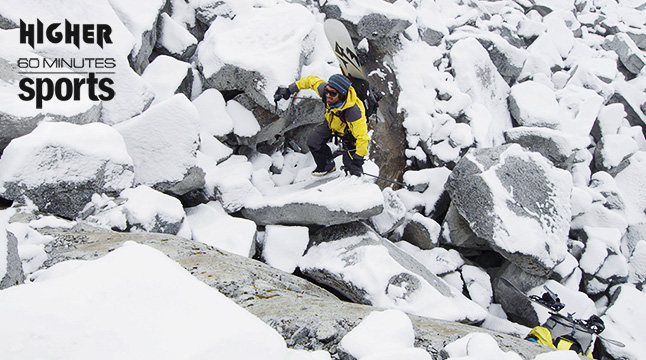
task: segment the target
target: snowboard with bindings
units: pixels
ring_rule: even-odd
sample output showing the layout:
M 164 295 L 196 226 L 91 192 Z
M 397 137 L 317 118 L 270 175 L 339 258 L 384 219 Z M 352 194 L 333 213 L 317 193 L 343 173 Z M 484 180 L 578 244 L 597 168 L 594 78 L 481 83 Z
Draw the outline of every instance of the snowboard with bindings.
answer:
M 578 319 L 574 318 L 572 313 L 568 313 L 567 316 L 559 312 L 566 306 L 560 300 L 557 294 L 544 285 L 543 287 L 546 292 L 541 296 L 533 295 L 529 295 L 519 289 L 507 279 L 501 277 L 500 280 L 507 286 L 530 301 L 548 309 L 552 320 L 564 326 L 591 334 L 595 334 L 601 340 L 618 347 L 626 347 L 622 342 L 601 336 L 600 334 L 605 328 L 600 318 L 599 322 L 595 321 Z

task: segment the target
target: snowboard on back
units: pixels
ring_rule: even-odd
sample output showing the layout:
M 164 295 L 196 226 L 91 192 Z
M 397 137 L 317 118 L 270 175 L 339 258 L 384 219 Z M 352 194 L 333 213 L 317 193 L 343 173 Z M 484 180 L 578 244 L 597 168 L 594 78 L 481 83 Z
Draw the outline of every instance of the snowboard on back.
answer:
M 341 69 L 344 75 L 360 79 L 367 80 L 365 75 L 359 62 L 359 59 L 351 38 L 345 26 L 339 20 L 333 19 L 327 19 L 324 23 L 324 30 L 331 47 L 335 54 L 340 64 Z
M 369 118 L 374 115 L 377 116 L 378 103 L 382 96 L 369 82 L 359 62 L 359 59 L 351 38 L 345 26 L 339 20 L 329 19 L 324 22 L 324 30 L 331 47 L 337 58 L 343 74 L 349 77 L 357 95 L 364 105 L 366 118 Z

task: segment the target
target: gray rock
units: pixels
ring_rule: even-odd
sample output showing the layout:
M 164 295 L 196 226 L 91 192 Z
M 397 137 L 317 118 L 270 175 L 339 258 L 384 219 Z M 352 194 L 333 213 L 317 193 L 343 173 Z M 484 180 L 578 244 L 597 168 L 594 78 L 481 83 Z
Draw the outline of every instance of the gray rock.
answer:
M 395 36 L 401 33 L 411 25 L 409 21 L 398 19 L 391 19 L 382 14 L 374 13 L 362 17 L 357 25 L 356 29 L 360 38 L 366 38 L 370 40 L 376 40 L 382 38 L 387 38 Z
M 436 46 L 440 45 L 445 36 L 445 35 L 442 31 L 430 28 L 420 28 L 419 31 L 421 39 L 428 44 L 432 46 Z
M 560 131 L 545 128 L 527 127 L 515 127 L 504 132 L 505 140 L 509 143 L 515 143 L 519 144 L 530 151 L 539 153 L 552 162 L 557 167 L 563 169 L 568 169 L 575 161 L 575 152 L 580 149 L 586 146 L 582 143 L 576 144 L 574 136 Z
M 572 186 L 571 176 L 567 171 L 555 168 L 539 154 L 525 151 L 517 143 L 492 148 L 472 150 L 462 158 L 449 177 L 446 187 L 457 211 L 468 223 L 472 231 L 480 238 L 485 239 L 494 250 L 529 273 L 537 275 L 547 275 L 565 256 L 567 250 L 566 243 L 571 215 L 569 198 Z
M 0 279 L 0 290 L 16 285 L 22 284 L 24 281 L 24 275 L 21 260 L 18 253 L 17 240 L 13 233 L 7 231 L 3 228 L 0 228 L 0 241 L 5 242 L 6 245 L 0 248 L 6 249 L 6 253 L 0 252 L 0 256 L 4 257 L 6 262 L 6 269 L 0 269 L 0 274 L 4 274 Z
M 492 62 L 500 74 L 508 84 L 516 82 L 523 69 L 523 66 L 527 58 L 526 52 L 511 44 L 504 38 L 500 35 L 490 32 L 483 31 L 474 27 L 466 26 L 461 28 L 449 37 L 447 41 L 452 44 L 462 39 L 474 37 L 487 51 Z
M 638 224 L 632 224 L 628 226 L 626 233 L 622 236 L 621 243 L 621 252 L 627 259 L 631 257 L 636 247 L 638 242 L 646 239 L 646 223 L 640 223 Z
M 500 280 L 501 277 L 512 283 L 516 288 L 525 293 L 529 290 L 544 283 L 546 280 L 544 277 L 534 276 L 523 271 L 518 267 L 507 261 L 491 282 L 494 292 L 494 300 L 501 305 L 511 321 L 513 321 L 529 327 L 540 325 L 538 316 L 532 306 L 530 300 Z
M 327 226 L 348 223 L 359 220 L 366 220 L 381 213 L 383 209 L 383 197 L 377 185 L 371 184 L 353 184 L 350 178 L 333 179 L 335 186 L 330 187 L 325 178 L 322 185 L 302 190 L 297 190 L 287 196 L 279 194 L 252 199 L 242 210 L 243 216 L 261 225 L 275 224 L 294 225 L 322 225 Z M 360 207 L 347 202 L 354 194 L 369 201 L 363 201 Z M 343 198 L 346 204 L 340 207 Z
M 222 0 L 212 0 L 210 1 L 201 1 L 195 9 L 195 13 L 196 19 L 203 23 L 203 24 L 210 25 L 217 17 L 221 17 L 230 19 L 235 17 L 235 13 L 227 2 Z
M 639 74 L 641 70 L 646 64 L 646 58 L 630 36 L 624 33 L 619 33 L 611 37 L 605 39 L 602 45 L 603 49 L 615 51 L 619 57 L 619 59 L 626 68 L 629 71 L 634 74 Z
M 626 33 L 635 43 L 638 48 L 642 50 L 646 50 L 646 32 L 642 31 L 639 31 L 635 29 L 631 29 L 627 31 L 626 32 Z
M 442 238 L 443 243 L 467 249 L 482 250 L 487 250 L 492 249 L 486 240 L 479 237 L 471 230 L 468 222 L 461 216 L 452 203 L 450 205 L 443 223 Z
M 335 290 L 351 301 L 387 308 L 399 308 L 413 314 L 436 318 L 449 319 L 466 323 L 478 323 L 484 319 L 485 311 L 435 275 L 411 256 L 387 240 L 381 237 L 366 225 L 358 222 L 325 228 L 310 238 L 310 245 L 299 266 L 303 274 L 317 283 L 322 284 Z M 334 259 L 329 258 L 330 250 L 339 255 Z M 369 264 L 379 263 L 378 269 Z
M 421 249 L 426 250 L 431 249 L 438 246 L 438 240 L 441 229 L 440 225 L 437 222 L 418 213 L 415 213 L 406 217 L 406 224 L 402 236 L 402 240 L 406 241 L 416 246 Z

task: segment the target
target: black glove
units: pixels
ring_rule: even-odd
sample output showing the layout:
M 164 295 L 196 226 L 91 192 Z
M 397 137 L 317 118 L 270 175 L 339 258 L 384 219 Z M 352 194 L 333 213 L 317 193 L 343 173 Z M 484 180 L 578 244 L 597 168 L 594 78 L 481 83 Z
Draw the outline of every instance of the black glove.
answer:
M 346 170 L 351 174 L 349 175 L 361 176 L 363 173 L 362 165 L 363 167 L 364 160 L 362 156 L 356 155 L 356 153 L 352 153 L 354 154 L 349 154 L 350 156 L 350 160 L 349 169 Z
M 605 325 L 602 319 L 596 315 L 591 315 L 587 322 L 588 327 L 596 334 L 599 334 L 605 330 Z
M 288 88 L 283 87 L 279 87 L 276 91 L 274 95 L 274 99 L 276 102 L 282 99 L 287 100 L 291 95 L 291 94 Z

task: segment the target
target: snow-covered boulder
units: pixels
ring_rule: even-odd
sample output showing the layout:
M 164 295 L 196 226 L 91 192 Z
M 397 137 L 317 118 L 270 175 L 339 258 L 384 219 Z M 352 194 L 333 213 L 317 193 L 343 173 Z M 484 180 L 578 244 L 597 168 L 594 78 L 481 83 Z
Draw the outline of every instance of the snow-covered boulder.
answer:
M 148 246 L 129 242 L 98 259 L 60 263 L 39 274 L 37 280 L 28 286 L 18 286 L 4 291 L 0 301 L 0 315 L 7 326 L 0 327 L 0 354 L 5 358 L 38 358 L 45 347 L 50 357 L 80 359 L 101 348 L 101 357 L 114 358 L 145 353 L 155 358 L 196 358 L 202 356 L 209 358 L 223 356 L 229 359 L 244 359 L 261 358 L 279 360 L 288 359 L 288 351 L 284 339 L 272 328 L 213 288 L 202 282 L 163 253 Z M 231 323 L 226 326 L 212 327 L 223 319 Z M 187 327 L 195 330 L 195 334 L 186 335 Z M 11 346 L 12 341 L 16 341 L 26 346 Z M 252 341 L 255 346 L 248 346 L 247 341 Z
M 178 234 L 185 221 L 185 215 L 181 202 L 175 198 L 155 190 L 145 185 L 141 185 L 135 188 L 124 190 L 120 196 L 127 200 L 123 206 L 130 231 L 139 231 L 163 233 Z
M 262 251 L 261 255 L 264 262 L 271 266 L 289 273 L 293 273 L 299 262 L 309 243 L 309 231 L 308 227 L 296 226 L 268 225 L 265 230 L 264 237 L 262 243 Z
M 122 231 L 163 233 L 177 235 L 187 238 L 191 238 L 190 230 L 187 225 L 185 212 L 181 203 L 178 199 L 155 190 L 145 185 L 140 185 L 135 188 L 125 189 L 118 198 L 114 199 L 104 196 L 93 195 L 92 201 L 84 210 L 84 219 L 93 224 L 103 227 Z
M 376 355 L 384 355 L 390 353 L 392 357 L 394 351 L 406 349 L 412 350 L 414 347 L 415 334 L 412 323 L 406 314 L 398 310 L 391 309 L 378 312 L 376 311 L 371 313 L 358 325 L 344 336 L 339 345 L 339 349 L 342 353 L 341 357 L 346 357 L 350 356 L 355 359 L 369 358 Z M 426 354 L 429 360 L 430 355 Z
M 398 309 L 411 314 L 452 321 L 471 323 L 477 323 L 483 320 L 486 313 L 484 309 L 469 300 L 432 273 L 408 254 L 361 223 L 356 223 L 327 227 L 311 237 L 311 245 L 301 260 L 299 266 L 303 274 L 316 282 L 331 287 L 352 301 L 382 308 Z
M 602 46 L 606 49 L 614 51 L 618 55 L 619 59 L 628 71 L 634 74 L 639 74 L 642 69 L 646 64 L 646 57 L 643 53 L 637 46 L 630 36 L 624 33 L 619 33 L 605 39 Z
M 397 190 L 396 193 L 404 203 L 408 211 L 416 211 L 428 216 L 432 216 L 441 214 L 447 210 L 449 201 L 444 186 L 451 172 L 447 167 L 438 167 L 436 168 L 424 169 L 416 171 L 412 170 L 406 171 L 403 176 L 404 183 L 414 188 L 413 191 L 406 189 Z
M 614 82 L 615 93 L 608 103 L 617 103 L 622 105 L 626 113 L 625 117 L 631 126 L 639 126 L 643 129 L 646 125 L 646 106 L 643 105 L 646 103 L 646 94 L 642 89 L 631 86 L 627 83 L 621 82 Z
M 129 154 L 134 159 L 135 173 L 135 181 L 137 185 L 147 185 L 162 192 L 182 195 L 204 186 L 204 173 L 197 165 L 196 156 L 199 138 L 199 117 L 197 111 L 191 102 L 183 94 L 177 94 L 169 99 L 153 106 L 144 113 L 129 120 L 114 126 L 124 138 Z
M 6 149 L 0 160 L 0 196 L 20 202 L 32 201 L 41 211 L 71 219 L 75 218 L 95 193 L 115 196 L 132 185 L 134 178 L 133 161 L 128 153 L 123 139 L 117 131 L 107 125 L 98 123 L 81 125 L 59 122 L 43 122 L 30 134 L 13 140 Z
M 108 0 L 121 21 L 133 35 L 135 43 L 129 55 L 129 60 L 132 67 L 137 73 L 141 74 L 148 64 L 149 59 L 157 39 L 157 22 L 162 10 L 166 4 L 166 0 L 146 0 L 133 3 L 127 0 Z
M 373 225 L 376 231 L 383 236 L 387 235 L 389 233 L 404 222 L 406 212 L 406 208 L 404 204 L 394 191 L 390 188 L 385 188 L 382 192 L 384 200 L 384 204 L 382 213 L 371 218 L 370 221 Z
M 231 253 L 246 257 L 251 257 L 256 251 L 255 243 L 257 234 L 256 223 L 246 219 L 233 217 L 227 214 L 219 203 L 215 202 L 211 202 L 207 204 L 201 204 L 197 206 L 186 210 L 187 217 L 192 231 L 193 239 Z
M 402 240 L 406 241 L 416 246 L 421 249 L 427 250 L 436 247 L 438 244 L 441 227 L 436 221 L 421 214 L 416 212 L 406 214 L 405 224 L 402 236 Z
M 559 105 L 557 101 L 553 90 L 543 84 L 533 81 L 526 81 L 511 87 L 509 98 L 509 110 L 514 119 L 522 126 L 535 127 L 544 127 L 554 129 L 558 128 L 560 115 L 559 114 Z
M 503 144 L 503 132 L 507 129 L 512 127 L 507 101 L 510 88 L 500 74 L 492 62 L 486 49 L 475 39 L 468 38 L 456 42 L 450 50 L 451 61 L 454 69 L 456 82 L 462 91 L 468 94 L 474 102 L 483 106 L 490 114 L 491 122 L 488 127 L 488 136 L 485 144 L 478 144 L 482 146 L 491 146 Z
M 382 212 L 384 200 L 381 191 L 377 185 L 365 183 L 360 179 L 342 177 L 308 189 L 296 190 L 290 193 L 280 193 L 249 199 L 242 210 L 243 215 L 261 225 L 273 224 L 294 225 L 331 225 L 348 223 L 358 220 L 366 220 Z
M 162 54 L 171 56 L 183 61 L 188 61 L 196 51 L 198 42 L 196 38 L 183 26 L 171 18 L 168 14 L 164 12 L 160 15 L 157 27 L 157 42 L 154 49 Z
M 633 335 L 641 332 L 643 324 L 646 320 L 646 309 L 643 305 L 646 300 L 646 294 L 628 285 L 621 285 L 615 289 L 607 309 L 602 318 L 606 327 L 602 335 L 603 337 L 621 342 L 625 345 L 624 347 L 614 346 L 611 342 L 598 339 L 603 345 L 604 351 L 615 359 L 628 359 L 639 358 L 646 351 L 646 347 L 642 341 Z
M 567 169 L 577 161 L 576 151 L 586 148 L 590 142 L 589 137 L 577 137 L 560 131 L 542 127 L 516 127 L 505 131 L 505 138 L 508 143 L 518 143 L 526 149 L 530 151 L 539 153 L 551 161 L 557 168 Z
M 621 162 L 634 154 L 638 151 L 638 144 L 633 138 L 627 135 L 616 134 L 603 136 L 597 144 L 594 155 L 595 165 L 598 170 L 612 172 L 612 169 L 620 166 Z
M 646 184 L 646 152 L 639 151 L 624 161 L 625 163 L 613 172 L 615 182 L 616 182 L 619 194 L 625 203 L 626 217 L 629 224 L 643 223 L 646 219 L 645 209 L 646 211 L 646 195 L 642 190 Z
M 228 112 L 226 103 L 221 93 L 215 89 L 205 89 L 193 102 L 198 111 L 200 119 L 200 129 L 208 133 L 213 136 L 219 137 L 223 137 L 232 132 L 234 128 L 234 122 Z
M 312 34 L 315 22 L 312 13 L 300 4 L 281 3 L 274 6 L 246 9 L 232 16 L 213 23 L 198 46 L 197 57 L 199 67 L 204 76 L 206 85 L 221 90 L 242 90 L 258 104 L 269 110 L 273 105 L 273 94 L 278 86 L 285 86 L 297 79 L 304 59 L 314 46 L 314 38 Z
M 492 62 L 500 74 L 508 84 L 516 81 L 521 73 L 524 64 L 528 56 L 524 50 L 519 48 L 514 44 L 517 40 L 511 38 L 511 36 L 503 37 L 502 35 L 492 31 L 484 31 L 467 26 L 460 28 L 448 37 L 447 41 L 452 43 L 465 38 L 475 38 L 487 51 Z
M 616 284 L 625 282 L 628 276 L 628 267 L 626 259 L 622 254 L 620 250 L 620 245 L 622 234 L 617 228 L 611 228 L 585 227 L 579 238 L 586 246 L 579 260 L 579 266 L 583 272 L 584 276 L 582 285 L 588 294 L 594 295 L 602 293 L 610 286 Z
M 457 211 L 468 223 L 473 232 L 479 237 L 487 241 L 491 248 L 518 265 L 529 273 L 546 275 L 564 258 L 567 251 L 566 241 L 568 236 L 571 213 L 570 202 L 570 195 L 572 187 L 572 176 L 566 171 L 556 168 L 539 154 L 525 151 L 517 143 L 488 149 L 473 150 L 463 157 L 453 171 L 447 183 L 447 189 Z
M 573 191 L 572 203 L 573 209 L 573 216 L 570 225 L 571 232 L 576 233 L 583 230 L 586 226 L 618 229 L 622 234 L 625 233 L 629 223 L 627 217 L 628 206 L 625 197 L 621 192 L 615 179 L 609 174 L 600 170 L 591 176 L 589 187 L 579 187 L 577 191 Z
M 18 251 L 17 240 L 14 234 L 6 230 L 7 224 L 7 220 L 4 215 L 9 213 L 6 213 L 0 216 L 0 290 L 23 283 L 24 279 L 22 264 Z
M 152 86 L 155 94 L 155 98 L 152 104 L 156 104 L 168 99 L 178 93 L 184 94 L 187 98 L 191 97 L 193 77 L 190 64 L 165 55 L 160 55 L 147 66 L 143 72 L 141 77 Z

